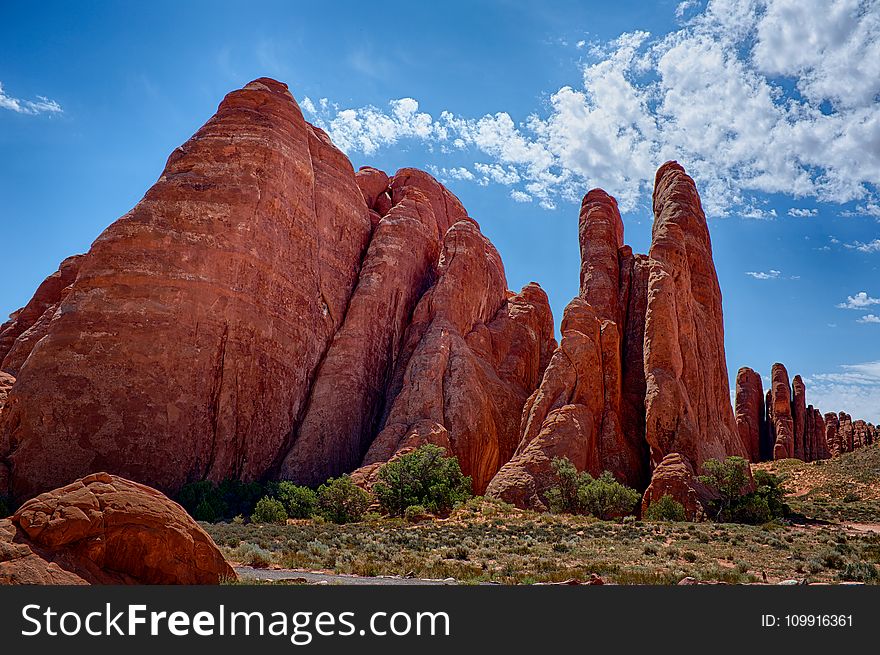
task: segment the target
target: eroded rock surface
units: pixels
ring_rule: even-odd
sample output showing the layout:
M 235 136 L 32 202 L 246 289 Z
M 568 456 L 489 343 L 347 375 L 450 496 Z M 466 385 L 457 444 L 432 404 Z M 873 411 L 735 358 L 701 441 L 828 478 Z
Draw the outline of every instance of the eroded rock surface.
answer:
M 106 473 L 96 473 L 27 501 L 11 518 L 0 520 L 0 584 L 215 584 L 237 577 L 209 536 L 180 506 L 153 489 Z

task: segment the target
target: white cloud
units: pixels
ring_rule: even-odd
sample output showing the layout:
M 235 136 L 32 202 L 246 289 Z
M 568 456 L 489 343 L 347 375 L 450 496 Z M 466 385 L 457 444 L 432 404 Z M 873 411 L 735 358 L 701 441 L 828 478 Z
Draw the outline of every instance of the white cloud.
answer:
M 697 180 L 707 214 L 773 218 L 773 213 L 758 206 L 757 193 L 776 193 L 834 203 L 856 203 L 854 213 L 880 216 L 880 21 L 880 3 L 872 0 L 712 0 L 702 9 L 689 2 L 678 4 L 682 15 L 693 6 L 695 13 L 671 33 L 654 36 L 637 30 L 583 49 L 590 59 L 582 67 L 582 80 L 548 92 L 546 105 L 519 122 L 503 111 L 471 119 L 446 110 L 436 118 L 418 111 L 418 102 L 408 98 L 392 101 L 386 110 L 370 107 L 343 110 L 331 105 L 317 117 L 340 147 L 369 154 L 407 138 L 456 149 L 480 152 L 505 171 L 514 171 L 521 181 L 499 183 L 517 185 L 547 208 L 562 200 L 577 201 L 589 187 L 600 186 L 616 196 L 623 212 L 648 207 L 655 169 L 666 159 L 678 159 Z
M 857 241 L 853 243 L 844 244 L 845 247 L 849 249 L 854 249 L 866 253 L 873 253 L 880 252 L 880 239 L 876 239 L 866 243 L 859 242 Z
M 770 271 L 764 272 L 756 272 L 752 271 L 746 272 L 746 275 L 758 280 L 764 280 L 777 279 L 781 276 L 781 271 L 772 269 Z
M 813 217 L 818 215 L 818 209 L 798 208 L 790 208 L 787 213 L 789 216 L 796 217 Z
M 825 412 L 835 412 L 844 411 L 852 415 L 854 419 L 861 419 L 880 424 L 880 361 L 868 362 L 841 366 L 841 371 L 833 373 L 818 373 L 806 378 L 805 383 L 807 390 L 807 401 Z
M 10 110 L 22 114 L 36 115 L 42 113 L 56 114 L 62 112 L 62 107 L 55 101 L 42 96 L 37 96 L 37 100 L 33 101 L 16 98 L 6 94 L 0 82 L 0 108 Z
M 532 198 L 528 194 L 518 190 L 511 190 L 510 196 L 515 202 L 522 203 L 531 202 Z
M 859 323 L 880 323 L 880 316 L 872 314 L 868 314 L 861 317 L 856 321 Z
M 676 6 L 675 13 L 676 18 L 680 19 L 684 17 L 685 13 L 689 10 L 699 5 L 698 0 L 684 0 Z
M 874 298 L 869 296 L 866 292 L 862 291 L 852 296 L 848 296 L 845 302 L 843 302 L 837 305 L 838 308 L 849 309 L 862 310 L 874 305 L 880 304 L 880 298 Z

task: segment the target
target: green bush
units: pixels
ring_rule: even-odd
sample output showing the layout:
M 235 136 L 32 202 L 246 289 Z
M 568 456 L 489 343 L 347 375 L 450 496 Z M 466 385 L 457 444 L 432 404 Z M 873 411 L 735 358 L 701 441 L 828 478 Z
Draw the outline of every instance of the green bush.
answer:
M 183 485 L 176 499 L 192 517 L 200 521 L 213 522 L 232 519 L 236 515 L 251 515 L 258 500 L 266 494 L 264 486 L 257 482 L 242 482 L 238 480 L 225 480 L 218 484 L 204 480 Z
M 557 485 L 550 488 L 546 494 L 548 503 L 552 511 L 590 515 L 606 520 L 631 513 L 640 499 L 640 494 L 634 490 L 619 483 L 609 471 L 603 472 L 601 476 L 595 479 L 587 472 L 578 473 L 573 464 L 566 458 L 554 458 L 552 464 L 557 480 Z
M 666 494 L 659 499 L 651 503 L 648 507 L 645 517 L 646 519 L 656 521 L 676 521 L 680 522 L 686 520 L 686 511 L 684 506 L 670 495 Z
M 303 519 L 311 518 L 317 511 L 318 507 L 318 499 L 315 491 L 307 487 L 297 485 L 289 481 L 283 481 L 278 483 L 272 495 L 282 503 L 287 513 L 288 517 L 292 518 Z
M 427 444 L 381 467 L 373 491 L 382 508 L 392 516 L 402 516 L 408 507 L 416 505 L 422 506 L 432 513 L 441 514 L 450 511 L 456 504 L 471 498 L 472 479 L 462 474 L 458 461 L 455 457 L 445 457 L 444 448 L 431 444 Z
M 554 457 L 551 463 L 558 484 L 550 488 L 546 494 L 548 505 L 553 513 L 579 513 L 578 492 L 582 482 L 586 484 L 593 478 L 586 473 L 579 473 L 573 463 L 567 458 Z
M 838 576 L 842 581 L 850 581 L 870 583 L 877 581 L 880 575 L 876 566 L 871 563 L 858 561 L 860 562 L 848 562 Z
M 319 487 L 317 494 L 318 498 L 318 510 L 323 517 L 335 523 L 342 524 L 361 520 L 370 503 L 370 497 L 368 493 L 354 484 L 348 475 L 344 475 L 337 478 L 331 478 Z
M 741 457 L 732 456 L 727 458 L 723 462 L 713 459 L 707 460 L 703 467 L 706 474 L 699 476 L 699 480 L 717 495 L 717 499 L 710 504 L 710 513 L 717 521 L 753 524 L 761 524 L 788 515 L 789 509 L 783 500 L 784 496 L 780 478 L 768 472 L 756 471 L 753 477 L 755 490 L 744 494 L 749 482 L 749 463 Z
M 417 523 L 431 517 L 425 507 L 421 505 L 411 505 L 404 510 L 404 517 L 408 522 Z
M 256 503 L 251 519 L 252 523 L 269 523 L 282 524 L 286 522 L 287 514 L 283 504 L 278 500 L 269 496 L 265 496 Z

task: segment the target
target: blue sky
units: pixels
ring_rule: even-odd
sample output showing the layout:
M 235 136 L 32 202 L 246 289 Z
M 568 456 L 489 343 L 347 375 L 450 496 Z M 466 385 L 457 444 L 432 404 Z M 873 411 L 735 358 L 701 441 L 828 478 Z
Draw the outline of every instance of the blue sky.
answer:
M 431 170 L 457 194 L 501 252 L 512 289 L 535 279 L 547 290 L 557 319 L 578 285 L 577 201 L 590 187 L 601 186 L 617 196 L 624 211 L 627 244 L 644 253 L 651 242 L 650 181 L 659 162 L 676 157 L 696 178 L 706 206 L 724 299 L 727 357 L 731 376 L 744 364 L 766 375 L 775 360 L 807 378 L 808 399 L 824 411 L 841 410 L 880 421 L 880 12 L 876 0 L 743 0 L 618 2 L 478 2 L 414 3 L 174 2 L 120 3 L 4 2 L 0 11 L 0 216 L 5 272 L 0 281 L 0 314 L 26 303 L 36 285 L 68 255 L 85 251 L 102 229 L 133 206 L 161 172 L 168 154 L 211 116 L 224 93 L 265 74 L 287 82 L 309 119 L 325 127 L 356 165 L 372 164 L 388 171 L 411 165 Z

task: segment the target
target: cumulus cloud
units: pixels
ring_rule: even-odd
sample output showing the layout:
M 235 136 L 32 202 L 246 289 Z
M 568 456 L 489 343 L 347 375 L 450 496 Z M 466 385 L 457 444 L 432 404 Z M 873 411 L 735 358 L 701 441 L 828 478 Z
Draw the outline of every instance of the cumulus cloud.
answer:
M 17 98 L 9 95 L 4 91 L 2 83 L 0 83 L 0 108 L 10 110 L 17 113 L 23 114 L 34 115 L 43 113 L 56 114 L 62 112 L 62 107 L 55 101 L 43 96 L 37 96 L 37 100 L 26 100 Z
M 868 314 L 861 317 L 856 321 L 859 323 L 880 323 L 880 316 L 872 314 Z
M 387 108 L 342 109 L 326 101 L 313 115 L 343 149 L 371 154 L 402 139 L 416 139 L 443 148 L 475 151 L 520 178 L 517 183 L 482 175 L 488 182 L 514 185 L 549 208 L 559 200 L 576 201 L 588 187 L 601 186 L 616 196 L 624 212 L 648 206 L 654 171 L 666 159 L 679 159 L 697 180 L 709 215 L 739 214 L 772 219 L 756 208 L 756 193 L 778 193 L 836 203 L 856 203 L 855 213 L 880 216 L 877 181 L 880 173 L 880 4 L 874 0 L 710 0 L 704 9 L 693 2 L 679 3 L 677 13 L 686 20 L 674 32 L 658 35 L 632 30 L 607 43 L 589 44 L 580 79 L 547 94 L 547 103 L 519 122 L 503 111 L 479 117 L 465 117 L 446 110 L 436 117 L 420 111 L 414 98 L 394 99 Z
M 854 419 L 862 419 L 876 423 L 880 422 L 880 361 L 867 362 L 841 366 L 839 371 L 830 373 L 818 373 L 806 378 L 805 383 L 807 388 L 808 402 L 819 408 L 824 412 L 834 411 L 835 412 L 844 411 L 852 415 Z
M 746 275 L 758 280 L 763 280 L 778 279 L 781 275 L 781 271 L 772 269 L 766 272 L 758 272 L 752 271 L 746 272 Z
M 813 217 L 818 215 L 818 209 L 796 208 L 790 208 L 787 213 L 789 216 L 796 217 Z
M 862 291 L 852 296 L 848 296 L 845 302 L 843 302 L 837 305 L 838 308 L 849 309 L 862 310 L 874 305 L 880 304 L 880 298 L 874 298 L 869 296 L 867 292 Z

